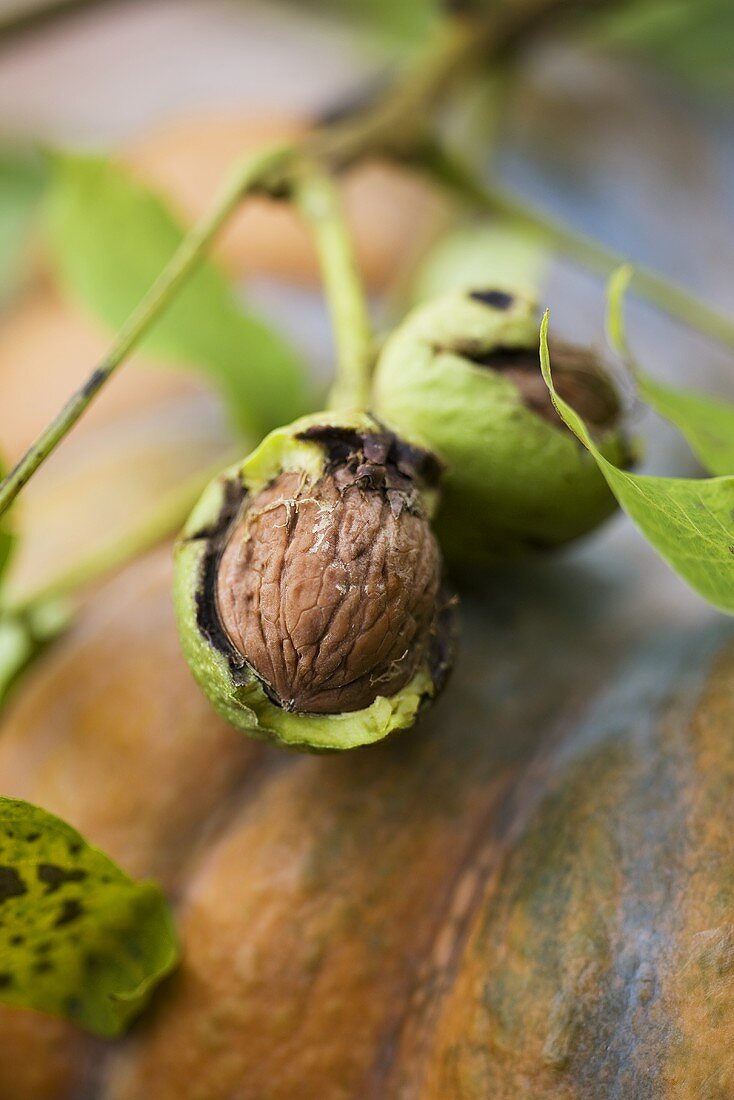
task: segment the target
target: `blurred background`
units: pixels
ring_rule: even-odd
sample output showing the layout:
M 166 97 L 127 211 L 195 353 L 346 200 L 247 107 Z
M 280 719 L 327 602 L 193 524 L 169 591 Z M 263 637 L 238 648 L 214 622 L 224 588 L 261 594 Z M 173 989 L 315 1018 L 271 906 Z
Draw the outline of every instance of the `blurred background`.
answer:
M 64 234 L 47 231 L 47 210 L 59 178 L 52 166 L 59 152 L 101 154 L 158 199 L 182 226 L 204 211 L 231 161 L 243 150 L 296 133 L 356 100 L 416 54 L 438 25 L 439 5 L 425 0 L 304 0 L 292 3 L 257 0 L 65 0 L 5 2 L 0 5 L 0 443 L 7 462 L 18 455 L 103 354 L 117 315 L 104 297 L 125 264 L 125 225 L 104 242 L 89 208 L 96 267 L 80 270 L 84 221 Z M 564 5 L 508 57 L 473 75 L 443 121 L 451 140 L 467 159 L 515 198 L 684 285 L 724 315 L 734 316 L 734 6 L 727 0 L 599 0 Z M 180 371 L 185 358 L 171 343 L 162 349 L 150 347 L 121 372 L 26 494 L 22 515 L 26 536 L 9 582 L 19 594 L 34 589 L 51 568 L 129 536 L 130 518 L 153 523 L 184 482 L 213 467 L 234 445 L 230 418 L 206 370 Z M 383 326 L 428 292 L 477 277 L 532 279 L 559 332 L 603 345 L 604 281 L 569 257 L 545 250 L 514 226 L 475 217 L 403 170 L 371 164 L 348 173 L 346 194 L 363 270 Z M 289 213 L 254 203 L 222 236 L 215 257 L 244 306 L 299 350 L 323 390 L 333 362 L 329 330 L 308 243 Z M 649 371 L 723 394 L 734 390 L 731 352 L 636 300 L 629 307 L 631 339 Z M 632 411 L 647 440 L 648 469 L 689 474 L 697 467 L 673 430 Z M 620 520 L 600 539 L 611 568 L 660 575 L 657 558 Z M 700 604 L 667 576 L 655 601 L 700 614 Z

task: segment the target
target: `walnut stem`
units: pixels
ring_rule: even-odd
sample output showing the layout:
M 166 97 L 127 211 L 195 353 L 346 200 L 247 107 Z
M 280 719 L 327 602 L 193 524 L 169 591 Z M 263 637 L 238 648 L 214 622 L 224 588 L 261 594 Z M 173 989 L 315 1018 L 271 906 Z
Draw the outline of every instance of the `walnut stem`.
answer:
M 577 263 L 607 277 L 627 262 L 627 257 L 522 203 L 499 187 L 481 180 L 456 156 L 438 144 L 431 142 L 418 151 L 411 162 L 425 170 L 433 180 L 442 184 L 477 210 L 504 218 L 531 231 L 550 247 L 568 256 Z M 633 291 L 675 319 L 729 348 L 734 348 L 734 323 L 677 284 L 648 269 L 635 266 L 630 279 L 630 286 Z
M 329 402 L 330 408 L 365 409 L 368 403 L 373 352 L 373 337 L 367 304 L 350 235 L 344 217 L 339 193 L 330 176 L 315 167 L 305 169 L 295 186 L 295 198 L 299 208 L 312 229 L 319 257 L 325 292 L 330 309 L 337 353 L 337 371 Z

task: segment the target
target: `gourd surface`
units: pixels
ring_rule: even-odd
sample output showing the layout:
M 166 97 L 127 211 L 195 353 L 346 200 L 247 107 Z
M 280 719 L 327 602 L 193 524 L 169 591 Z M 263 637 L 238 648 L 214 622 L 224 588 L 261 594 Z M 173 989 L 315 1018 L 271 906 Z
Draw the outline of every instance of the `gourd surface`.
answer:
M 464 658 L 444 698 L 420 726 L 395 743 L 341 757 L 300 757 L 252 743 L 216 719 L 195 687 L 178 649 L 170 610 L 168 549 L 164 547 L 102 586 L 72 634 L 44 658 L 10 707 L 0 740 L 0 784 L 9 794 L 34 800 L 67 818 L 135 875 L 156 875 L 178 906 L 185 962 L 126 1041 L 108 1045 L 86 1039 L 64 1023 L 5 1008 L 0 1029 L 0 1098 L 189 1098 L 197 1100 L 261 1097 L 514 1096 L 532 1080 L 533 1096 L 587 1096 L 592 1074 L 633 1095 L 694 1097 L 712 1067 L 727 1074 L 726 1023 L 734 995 L 726 964 L 732 908 L 727 857 L 734 773 L 726 737 L 734 716 L 734 657 L 719 626 L 681 631 L 629 660 L 636 629 L 620 592 L 569 566 L 543 567 L 529 578 L 512 572 L 464 600 Z M 538 635 L 554 637 L 539 675 Z M 615 665 L 621 687 L 607 686 Z

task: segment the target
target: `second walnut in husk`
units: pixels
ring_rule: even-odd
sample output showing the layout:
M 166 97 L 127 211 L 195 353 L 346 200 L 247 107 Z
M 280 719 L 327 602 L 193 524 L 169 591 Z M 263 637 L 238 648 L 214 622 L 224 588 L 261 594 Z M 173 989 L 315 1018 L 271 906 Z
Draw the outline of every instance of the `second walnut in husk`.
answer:
M 379 359 L 374 380 L 373 407 L 377 415 L 406 438 L 435 452 L 447 464 L 436 525 L 444 550 L 451 561 L 490 562 L 559 546 L 592 530 L 616 510 L 616 502 L 592 456 L 584 449 L 557 416 L 541 374 L 539 360 L 539 319 L 534 301 L 522 295 L 498 289 L 457 291 L 418 307 L 390 336 Z M 617 465 L 628 465 L 632 457 L 621 426 L 621 406 L 615 389 L 594 350 L 551 342 L 554 381 L 559 394 L 582 414 L 604 456 Z
M 222 715 L 247 732 L 300 748 L 341 749 L 378 740 L 395 730 L 412 724 L 420 708 L 440 690 L 450 665 L 452 604 L 443 591 L 441 554 L 430 524 L 441 466 L 430 453 L 405 443 L 365 415 L 318 415 L 272 433 L 240 467 L 226 472 L 211 486 L 190 518 L 176 554 L 176 602 L 184 649 L 195 675 Z

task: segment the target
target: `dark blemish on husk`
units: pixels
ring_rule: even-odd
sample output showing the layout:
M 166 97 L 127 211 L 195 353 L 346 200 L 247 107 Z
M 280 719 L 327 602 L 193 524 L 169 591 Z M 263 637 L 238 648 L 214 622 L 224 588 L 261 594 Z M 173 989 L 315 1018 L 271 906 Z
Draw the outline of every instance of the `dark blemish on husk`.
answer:
M 55 928 L 63 926 L 76 920 L 84 914 L 85 910 L 81 903 L 75 899 L 67 899 L 64 903 L 60 914 L 54 924 Z
M 37 832 L 27 834 L 26 838 L 26 842 L 31 843 L 35 842 L 39 839 L 41 834 Z
M 227 533 L 242 504 L 245 494 L 243 486 L 237 480 L 230 478 L 223 483 L 223 503 L 215 520 L 185 538 L 185 542 L 191 542 L 216 539 Z
M 46 885 L 46 894 L 52 894 L 65 884 L 73 882 L 80 882 L 87 878 L 87 872 L 81 869 L 68 870 L 53 864 L 39 864 L 37 871 L 37 878 Z
M 232 527 L 238 517 L 246 499 L 245 490 L 241 482 L 231 479 L 224 484 L 223 504 L 218 515 L 212 524 L 191 536 L 189 541 L 206 540 L 207 545 L 201 566 L 200 580 L 195 591 L 195 604 L 197 627 L 209 644 L 227 657 L 233 679 L 237 684 L 245 681 L 247 672 L 244 660 L 232 644 L 220 622 L 215 596 L 220 557 Z
M 514 297 L 512 294 L 494 289 L 496 290 L 480 290 L 474 291 L 469 294 L 469 298 L 496 309 L 504 311 L 510 308 L 514 301 Z
M 0 989 L 5 989 L 12 985 L 14 980 L 13 975 L 7 972 L 2 972 L 0 975 Z
M 374 432 L 328 425 L 316 425 L 299 434 L 297 439 L 318 443 L 324 451 L 326 460 L 325 472 L 332 473 L 345 467 L 356 469 L 365 464 L 385 467 L 387 488 L 399 488 L 398 480 L 411 479 L 421 488 L 433 488 L 438 485 L 443 471 L 443 465 L 433 453 L 410 444 L 386 429 Z
M 509 346 L 494 344 L 488 348 L 482 341 L 458 338 L 450 344 L 434 344 L 433 349 L 436 354 L 447 353 L 457 355 L 476 365 L 501 371 L 513 368 L 536 372 L 540 374 L 539 356 L 536 349 L 520 346 Z
M 28 889 L 26 885 L 15 868 L 8 866 L 0 866 L 0 904 L 12 898 L 21 896 L 27 893 Z
M 52 963 L 47 960 L 41 960 L 33 965 L 32 970 L 38 974 L 50 973 L 54 968 Z

